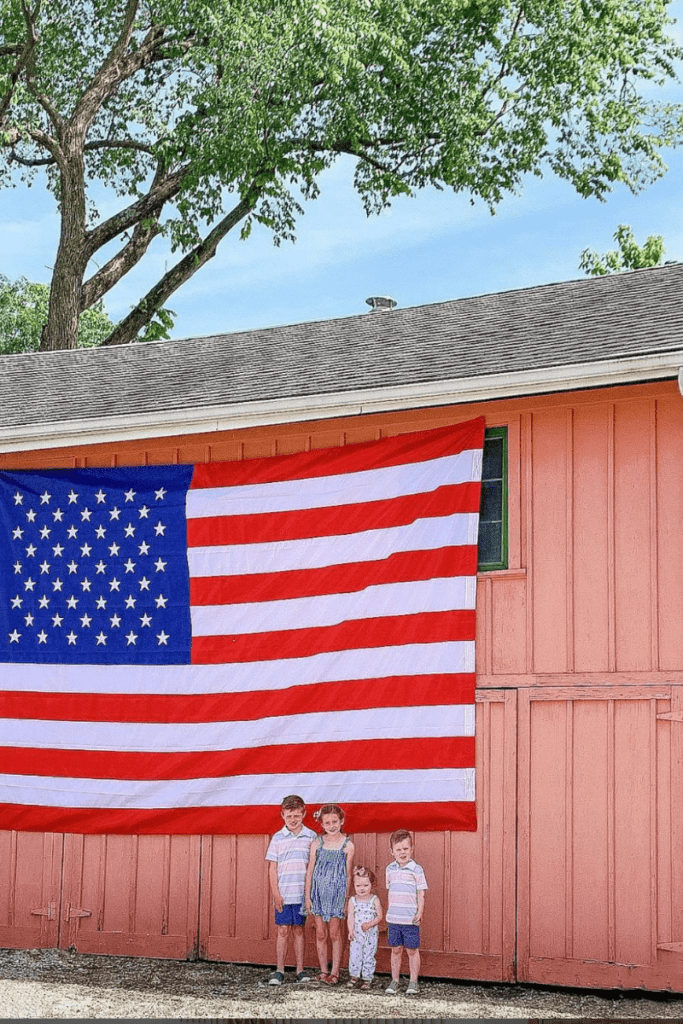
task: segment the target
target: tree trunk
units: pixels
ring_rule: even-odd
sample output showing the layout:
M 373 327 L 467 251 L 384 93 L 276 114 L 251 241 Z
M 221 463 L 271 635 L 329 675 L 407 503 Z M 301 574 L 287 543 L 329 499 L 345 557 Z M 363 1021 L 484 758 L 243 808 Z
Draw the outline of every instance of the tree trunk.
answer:
M 61 234 L 52 279 L 47 323 L 43 329 L 40 350 L 72 349 L 77 347 L 82 286 L 87 262 L 85 254 L 86 212 L 84 182 L 84 171 L 82 153 L 74 146 L 74 154 L 60 162 L 61 205 Z

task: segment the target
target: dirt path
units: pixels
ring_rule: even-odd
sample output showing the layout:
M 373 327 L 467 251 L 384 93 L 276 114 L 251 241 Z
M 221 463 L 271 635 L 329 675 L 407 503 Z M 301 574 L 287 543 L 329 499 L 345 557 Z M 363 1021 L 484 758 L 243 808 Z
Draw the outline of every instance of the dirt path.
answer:
M 294 984 L 290 975 L 281 989 L 268 986 L 266 968 L 241 965 L 81 955 L 59 950 L 0 950 L 0 1018 L 271 1018 L 460 1018 L 464 1019 L 597 1018 L 614 1020 L 659 1018 L 683 1021 L 683 997 L 584 992 L 510 985 L 488 985 L 437 980 L 423 981 L 418 998 L 384 995 L 385 977 L 378 978 L 370 994 L 347 990 L 343 985 L 332 989 L 313 983 L 303 986 Z

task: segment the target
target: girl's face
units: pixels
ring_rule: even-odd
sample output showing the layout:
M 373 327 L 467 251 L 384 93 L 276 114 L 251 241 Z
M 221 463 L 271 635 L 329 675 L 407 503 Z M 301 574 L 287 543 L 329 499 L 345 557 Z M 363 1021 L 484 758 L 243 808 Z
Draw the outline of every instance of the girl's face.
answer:
M 372 884 L 370 878 L 366 876 L 362 876 L 354 875 L 353 880 L 355 895 L 362 898 L 370 895 L 372 888 Z
M 342 821 L 336 813 L 327 813 L 322 816 L 321 821 L 322 828 L 327 834 L 332 835 L 338 834 L 341 830 L 342 825 Z

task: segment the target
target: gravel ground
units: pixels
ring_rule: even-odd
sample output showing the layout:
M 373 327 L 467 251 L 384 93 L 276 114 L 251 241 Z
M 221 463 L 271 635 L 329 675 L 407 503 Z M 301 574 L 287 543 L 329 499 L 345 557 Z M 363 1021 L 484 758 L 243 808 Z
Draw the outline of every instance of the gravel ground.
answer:
M 655 1018 L 683 1020 L 683 998 L 612 992 L 599 993 L 515 985 L 464 983 L 434 979 L 423 980 L 418 998 L 384 995 L 385 977 L 378 977 L 372 992 L 349 991 L 342 985 L 334 989 L 315 983 L 303 986 L 294 984 L 290 973 L 281 989 L 267 985 L 267 968 L 222 963 L 192 962 L 82 955 L 60 950 L 0 950 L 0 1018 L 271 1018 L 436 1018 L 503 1019 L 594 1018 L 617 1020 Z

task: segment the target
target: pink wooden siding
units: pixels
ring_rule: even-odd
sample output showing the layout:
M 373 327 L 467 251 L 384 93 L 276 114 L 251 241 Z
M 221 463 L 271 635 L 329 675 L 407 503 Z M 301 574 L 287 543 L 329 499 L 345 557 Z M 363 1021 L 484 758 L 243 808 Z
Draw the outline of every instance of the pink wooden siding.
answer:
M 424 972 L 439 976 L 568 984 L 683 989 L 683 605 L 683 402 L 674 381 L 584 392 L 210 434 L 0 456 L 0 467 L 83 466 L 239 459 L 349 443 L 486 415 L 488 425 L 509 427 L 509 569 L 479 575 L 477 621 L 478 832 L 417 834 L 417 852 L 431 882 L 423 934 Z M 86 951 L 273 963 L 273 923 L 263 858 L 267 837 L 82 837 L 1 833 L 0 943 L 10 946 L 63 945 Z M 387 859 L 386 836 L 356 836 L 359 857 L 382 872 Z M 379 965 L 388 968 L 386 941 L 381 938 Z M 315 963 L 314 942 L 309 934 L 308 962 Z
M 681 762 L 682 686 L 620 686 L 602 688 L 530 688 L 519 692 L 519 741 L 520 787 L 518 979 L 524 981 L 570 985 L 642 987 L 679 990 L 683 988 L 683 933 L 681 929 Z

